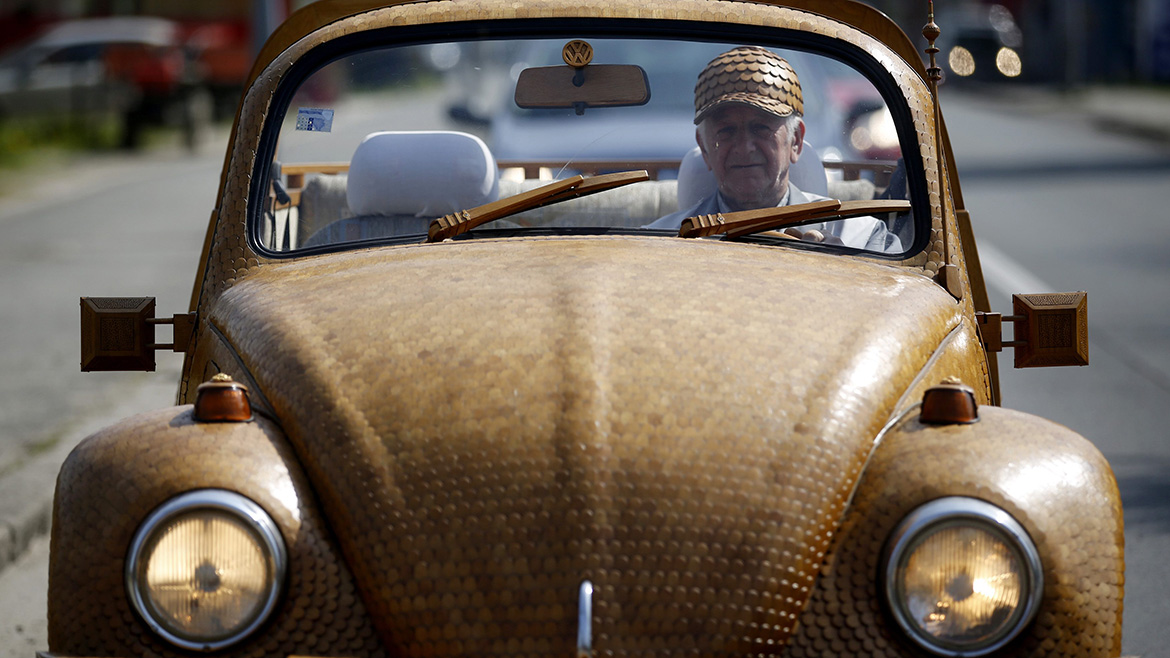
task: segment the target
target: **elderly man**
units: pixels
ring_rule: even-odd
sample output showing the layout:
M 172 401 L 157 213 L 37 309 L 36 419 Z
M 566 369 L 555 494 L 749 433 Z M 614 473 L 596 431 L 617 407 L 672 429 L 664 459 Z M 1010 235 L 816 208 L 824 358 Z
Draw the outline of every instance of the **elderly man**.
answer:
M 661 218 L 646 227 L 676 229 L 686 217 L 811 202 L 826 198 L 799 190 L 789 179 L 790 168 L 804 153 L 803 97 L 800 84 L 795 72 L 786 60 L 765 49 L 757 47 L 739 47 L 715 57 L 700 74 L 695 88 L 696 138 L 704 161 L 716 178 L 717 191 L 693 206 Z M 896 252 L 902 249 L 897 236 L 889 232 L 885 224 L 871 217 L 860 217 L 787 229 L 788 234 L 805 240 L 820 241 L 876 251 Z

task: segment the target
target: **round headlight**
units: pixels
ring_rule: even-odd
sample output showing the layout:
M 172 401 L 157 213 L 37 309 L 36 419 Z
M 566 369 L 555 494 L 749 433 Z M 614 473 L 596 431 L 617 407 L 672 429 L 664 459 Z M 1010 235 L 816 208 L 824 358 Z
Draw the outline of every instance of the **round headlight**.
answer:
M 155 632 L 181 648 L 206 651 L 220 649 L 242 640 L 265 621 L 276 605 L 284 578 L 286 559 L 285 546 L 274 521 L 257 504 L 239 494 L 222 490 L 199 490 L 180 495 L 154 510 L 135 534 L 128 556 L 125 576 L 127 593 L 137 612 Z
M 997 650 L 1013 639 L 1035 617 L 1043 592 L 1042 568 L 1035 546 L 1021 525 L 1003 510 L 978 499 L 952 497 L 931 501 L 906 517 L 888 541 L 885 565 L 885 589 L 889 606 L 899 626 L 920 646 L 941 656 L 982 656 Z

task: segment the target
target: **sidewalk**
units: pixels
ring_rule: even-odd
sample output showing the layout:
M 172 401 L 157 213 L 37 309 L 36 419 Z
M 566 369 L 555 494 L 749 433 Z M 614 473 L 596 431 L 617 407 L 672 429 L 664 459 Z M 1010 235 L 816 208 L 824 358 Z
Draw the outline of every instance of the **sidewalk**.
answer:
M 1081 95 L 1081 109 L 1102 130 L 1128 134 L 1165 143 L 1170 143 L 1170 87 L 1158 89 L 1123 87 L 1106 87 L 1098 86 L 1072 93 Z
M 944 86 L 940 91 L 945 116 L 948 94 L 960 94 L 969 98 L 981 98 L 983 102 L 1009 109 L 1026 112 L 1078 115 L 1099 131 L 1131 136 L 1163 144 L 1170 144 L 1170 85 L 1162 87 L 1143 87 L 1124 85 L 1090 85 L 1071 89 L 1043 86 L 966 86 L 949 89 Z

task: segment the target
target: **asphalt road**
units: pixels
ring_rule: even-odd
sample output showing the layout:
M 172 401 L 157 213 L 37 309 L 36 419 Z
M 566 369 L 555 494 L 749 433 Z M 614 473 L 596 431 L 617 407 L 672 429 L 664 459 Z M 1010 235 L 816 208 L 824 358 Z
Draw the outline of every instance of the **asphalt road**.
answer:
M 1126 510 L 1127 572 L 1124 654 L 1164 656 L 1170 643 L 1170 605 L 1163 586 L 1170 578 L 1170 439 L 1161 413 L 1170 406 L 1170 227 L 1163 197 L 1170 178 L 1170 149 L 1095 130 L 1084 117 L 1052 97 L 1013 98 L 955 93 L 943 102 L 995 307 L 1008 312 L 1011 293 L 1085 289 L 1089 291 L 1091 367 L 1018 371 L 1001 366 L 1005 406 L 1031 412 L 1070 426 L 1093 441 L 1115 466 Z M 160 315 L 185 311 L 223 156 L 223 145 L 217 141 L 195 156 L 167 149 L 142 158 L 98 160 L 0 200 L 0 318 L 6 338 L 0 344 L 0 475 L 14 471 L 39 451 L 62 451 L 105 419 L 172 403 L 179 356 L 160 354 L 158 374 L 80 374 L 77 368 L 77 299 L 79 295 L 150 295 L 158 297 Z M 44 615 L 48 541 L 39 540 L 0 577 L 0 658 L 24 656 L 47 645 Z

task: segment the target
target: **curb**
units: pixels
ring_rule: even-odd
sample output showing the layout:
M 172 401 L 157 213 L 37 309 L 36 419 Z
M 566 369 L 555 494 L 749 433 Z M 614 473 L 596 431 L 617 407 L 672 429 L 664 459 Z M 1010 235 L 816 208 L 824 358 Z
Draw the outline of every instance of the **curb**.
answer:
M 1082 115 L 1095 130 L 1131 137 L 1164 145 L 1170 143 L 1170 93 L 1138 88 L 1091 87 L 1069 94 L 1074 111 Z
M 141 373 L 126 383 L 117 404 L 96 403 L 97 412 L 85 412 L 67 424 L 60 440 L 49 450 L 31 458 L 0 479 L 0 573 L 23 555 L 33 540 L 48 533 L 51 527 L 52 508 L 58 471 L 72 450 L 86 438 L 121 419 L 144 411 L 172 406 L 179 381 L 181 361 L 174 364 L 163 364 L 155 373 Z
M 1164 144 L 1170 144 L 1170 126 L 1158 125 L 1154 123 L 1128 118 L 1113 116 L 1091 115 L 1093 125 L 1101 131 L 1124 135 Z M 1170 104 L 1165 111 L 1170 115 Z
M 1067 89 L 1041 86 L 1017 87 L 967 85 L 948 92 L 973 102 L 1001 109 L 1022 109 L 1039 116 L 1054 114 L 1078 115 L 1095 130 L 1132 137 L 1161 144 L 1170 143 L 1170 86 L 1164 89 L 1129 86 L 1092 85 Z M 943 109 L 945 115 L 947 101 L 944 95 Z
M 65 455 L 56 456 L 55 451 L 51 456 L 42 456 L 0 480 L 0 571 L 23 554 L 32 540 L 49 531 L 53 494 L 57 473 Z
M 1102 130 L 1170 144 L 1170 91 L 1157 89 L 1094 87 L 1083 92 L 1080 108 L 1096 127 Z

